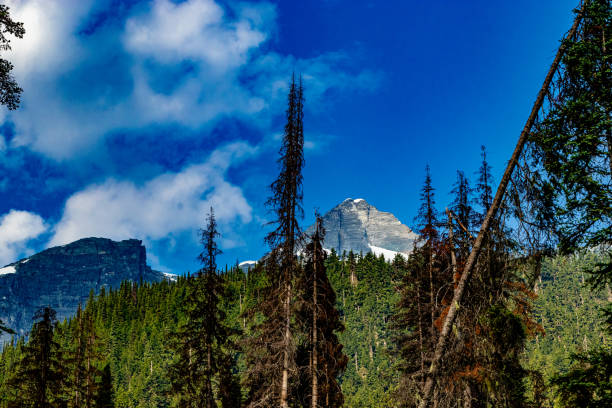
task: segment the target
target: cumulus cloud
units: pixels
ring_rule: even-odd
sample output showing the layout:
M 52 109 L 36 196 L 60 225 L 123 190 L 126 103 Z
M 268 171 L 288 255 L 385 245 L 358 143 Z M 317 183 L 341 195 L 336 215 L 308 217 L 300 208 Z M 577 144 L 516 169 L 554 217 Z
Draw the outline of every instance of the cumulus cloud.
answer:
M 1 111 L 5 118 L 14 123 L 16 133 L 9 146 L 25 146 L 54 159 L 71 160 L 98 149 L 107 136 L 115 132 L 125 133 L 129 138 L 129 131 L 153 126 L 174 124 L 205 132 L 225 118 L 242 119 L 266 132 L 273 116 L 283 112 L 289 75 L 294 70 L 304 73 L 309 106 L 317 106 L 330 89 L 369 89 L 377 84 L 377 76 L 371 72 L 355 69 L 345 53 L 335 52 L 304 59 L 277 53 L 266 46 L 276 34 L 276 12 L 274 6 L 266 2 L 221 4 L 213 0 L 188 0 L 181 2 L 158 0 L 127 9 L 126 15 L 116 15 L 114 23 L 95 22 L 97 15 L 115 13 L 113 2 L 94 2 L 89 0 L 14 0 L 9 2 L 13 16 L 25 24 L 26 34 L 23 40 L 15 39 L 13 51 L 4 54 L 15 64 L 15 76 L 24 90 L 22 108 L 15 112 Z
M 163 62 L 170 63 L 187 59 L 198 60 L 217 71 L 227 71 L 246 63 L 248 52 L 262 43 L 268 36 L 263 27 L 273 16 L 273 8 L 265 3 L 242 12 L 234 21 L 228 20 L 222 8 L 212 0 L 193 0 L 177 4 L 167 0 L 156 0 L 150 13 L 127 20 L 124 41 L 128 50 L 135 54 L 153 57 Z M 251 18 L 254 14 L 258 19 Z
M 39 215 L 26 211 L 12 210 L 0 218 L 0 265 L 4 265 L 15 261 L 18 256 L 28 251 L 27 246 L 29 241 L 38 237 L 45 232 L 47 228 L 43 219 Z
M 252 210 L 242 193 L 241 189 L 225 180 L 225 174 L 228 168 L 239 159 L 252 155 L 255 150 L 250 145 L 238 142 L 216 150 L 204 163 L 191 165 L 176 173 L 166 173 L 152 179 L 141 185 L 137 185 L 129 181 L 109 180 L 101 184 L 93 185 L 73 195 L 67 200 L 62 217 L 55 227 L 49 246 L 61 245 L 83 237 L 100 236 L 117 240 L 131 238 L 139 238 L 148 241 L 154 241 L 197 228 L 204 220 L 204 215 L 213 207 L 222 230 L 231 239 L 231 226 L 233 222 L 249 223 L 252 217 Z

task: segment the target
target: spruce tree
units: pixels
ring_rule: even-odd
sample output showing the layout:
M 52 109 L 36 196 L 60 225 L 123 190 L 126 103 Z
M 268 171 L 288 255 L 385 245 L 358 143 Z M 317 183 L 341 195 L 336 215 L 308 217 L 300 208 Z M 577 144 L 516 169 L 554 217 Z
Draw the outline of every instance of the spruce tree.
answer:
M 298 284 L 298 289 L 301 293 L 299 308 L 300 329 L 308 338 L 300 348 L 302 356 L 298 356 L 298 361 L 306 362 L 303 388 L 301 390 L 303 406 L 315 408 L 319 407 L 332 408 L 342 407 L 344 400 L 338 378 L 343 373 L 349 359 L 344 354 L 337 334 L 344 330 L 336 304 L 336 294 L 328 278 L 325 264 L 326 256 L 323 246 L 325 232 L 321 217 L 316 213 L 315 230 L 304 250 L 305 264 L 303 274 Z
M 477 181 L 475 191 L 478 195 L 474 199 L 475 203 L 480 207 L 481 211 L 480 213 L 476 212 L 476 225 L 480 225 L 482 222 L 493 200 L 492 185 L 493 181 L 492 176 L 492 169 L 487 160 L 486 149 L 484 145 L 481 148 L 481 164 L 477 173 Z
M 256 320 L 252 328 L 256 332 L 248 346 L 246 383 L 249 387 L 248 407 L 276 407 L 287 408 L 297 372 L 295 363 L 296 341 L 294 334 L 294 285 L 296 277 L 301 273 L 296 254 L 303 236 L 298 221 L 303 217 L 302 200 L 302 169 L 304 164 L 303 149 L 304 142 L 303 127 L 303 89 L 301 78 L 298 85 L 293 77 L 290 87 L 288 99 L 287 119 L 278 162 L 280 169 L 279 177 L 271 184 L 272 196 L 266 201 L 274 216 L 273 223 L 276 227 L 265 238 L 271 250 L 264 260 L 269 285 L 265 289 L 260 302 L 250 315 L 254 316 L 258 314 L 264 321 Z
M 459 228 L 455 235 L 459 240 L 463 257 L 467 259 L 470 249 L 470 242 L 472 238 L 473 225 L 475 221 L 475 214 L 471 204 L 473 191 L 466 176 L 463 171 L 457 171 L 457 179 L 450 193 L 454 195 L 453 203 L 451 203 L 450 208 L 459 224 Z
M 400 297 L 393 320 L 395 351 L 399 361 L 400 383 L 396 393 L 396 399 L 400 406 L 412 406 L 417 403 L 424 383 L 425 367 L 429 360 L 435 341 L 435 320 L 439 311 L 436 307 L 435 297 L 440 280 L 438 277 L 439 271 L 435 254 L 440 245 L 438 213 L 435 207 L 435 190 L 433 186 L 429 167 L 427 165 L 424 183 L 420 195 L 421 204 L 415 221 L 420 235 L 419 240 L 404 266 L 405 272 L 399 287 Z
M 215 381 L 219 381 L 221 370 L 228 369 L 227 354 L 232 345 L 230 337 L 234 332 L 225 324 L 225 313 L 220 306 L 220 299 L 224 291 L 223 283 L 217 272 L 216 258 L 221 252 L 218 248 L 216 241 L 219 235 L 213 209 L 211 208 L 207 220 L 206 228 L 201 231 L 201 242 L 205 248 L 199 256 L 202 267 L 196 276 L 190 279 L 186 301 L 187 322 L 181 326 L 174 339 L 174 347 L 179 359 L 170 367 L 171 392 L 174 396 L 176 407 L 215 408 L 220 397 L 214 386 Z M 218 388 L 225 390 L 228 384 L 219 384 Z M 225 382 L 231 379 L 224 375 Z
M 49 307 L 43 307 L 33 316 L 36 321 L 33 326 L 28 343 L 22 347 L 23 355 L 19 362 L 15 376 L 11 380 L 10 387 L 19 391 L 16 395 L 15 406 L 38 408 L 60 408 L 66 406 L 65 389 L 65 378 L 67 374 L 64 369 L 63 355 L 59 345 L 54 338 L 55 330 L 57 326 L 56 311 Z

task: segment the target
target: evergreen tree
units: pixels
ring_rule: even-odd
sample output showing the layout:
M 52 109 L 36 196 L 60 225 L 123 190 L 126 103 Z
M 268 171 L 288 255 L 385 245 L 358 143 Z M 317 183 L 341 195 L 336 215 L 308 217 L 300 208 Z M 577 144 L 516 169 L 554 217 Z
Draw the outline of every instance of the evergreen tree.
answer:
M 448 343 L 433 386 L 431 401 L 434 406 L 468 408 L 477 406 L 520 407 L 525 401 L 523 380 L 527 373 L 521 366 L 519 358 L 525 339 L 524 326 L 532 323 L 529 319 L 529 308 L 525 298 L 532 295 L 511 271 L 517 267 L 511 260 L 507 237 L 500 231 L 488 235 L 484 246 L 490 249 L 489 255 L 481 258 L 477 266 L 473 283 L 467 286 L 465 299 L 455 321 L 453 335 Z M 421 404 L 425 386 L 425 377 L 441 332 L 443 322 L 450 308 L 453 296 L 470 250 L 471 238 L 469 228 L 472 218 L 470 187 L 463 173 L 458 173 L 458 179 L 453 191 L 456 195 L 452 208 L 458 213 L 452 216 L 449 210 L 448 234 L 441 234 L 435 209 L 431 178 L 428 171 L 421 196 L 421 207 L 417 218 L 422 239 L 404 265 L 398 260 L 395 265 L 406 270 L 399 288 L 401 297 L 393 321 L 396 348 L 401 374 L 396 398 L 401 407 Z
M 69 367 L 72 374 L 67 381 L 71 396 L 70 399 L 70 406 L 77 408 L 93 408 L 99 385 L 97 379 L 101 376 L 102 372 L 98 369 L 97 365 L 103 357 L 100 350 L 99 338 L 94 327 L 94 319 L 91 311 L 83 311 L 80 304 L 73 323 L 75 328 L 70 332 L 73 342 L 73 347 L 67 354 L 65 361 L 66 366 Z M 90 294 L 89 304 L 93 303 L 93 290 Z
M 12 63 L 5 59 L 0 59 L 0 104 L 7 106 L 8 109 L 13 110 L 17 109 L 20 103 L 20 98 L 22 90 L 18 85 L 11 73 L 13 67 Z M 23 38 L 25 31 L 23 23 L 14 21 L 10 16 L 9 7 L 5 5 L 0 5 L 0 50 L 6 51 L 11 49 L 10 40 L 6 34 L 10 34 L 18 38 Z
M 492 169 L 487 160 L 486 149 L 484 145 L 481 148 L 481 159 L 482 157 L 481 165 L 477 173 L 478 176 L 475 191 L 478 195 L 474 199 L 475 203 L 480 207 L 481 212 L 476 214 L 476 225 L 482 224 L 485 216 L 492 203 L 493 198 L 492 187 L 493 182 L 492 175 Z
M 456 232 L 454 231 L 453 236 L 457 241 L 459 248 L 459 253 L 460 257 L 458 261 L 461 265 L 467 258 L 471 249 L 471 243 L 473 239 L 472 232 L 475 221 L 475 214 L 471 205 L 473 191 L 469 184 L 469 181 L 463 171 L 457 171 L 457 179 L 450 193 L 455 196 L 450 206 L 454 218 L 459 227 Z
M 201 241 L 205 250 L 198 256 L 203 266 L 195 278 L 191 278 L 186 298 L 187 310 L 187 321 L 176 334 L 174 347 L 179 357 L 170 369 L 171 392 L 175 397 L 176 407 L 201 407 L 212 408 L 217 406 L 218 396 L 214 389 L 214 381 L 219 379 L 219 374 L 228 362 L 226 354 L 232 346 L 229 337 L 233 332 L 225 325 L 225 313 L 220 307 L 220 298 L 223 294 L 223 284 L 217 272 L 216 258 L 221 252 L 218 248 L 216 240 L 219 235 L 213 209 L 211 208 L 207 220 L 206 229 L 201 230 Z M 219 388 L 226 390 L 227 384 L 220 384 Z
M 567 50 L 562 59 L 556 87 L 550 98 L 550 107 L 530 136 L 532 181 L 539 195 L 536 199 L 540 218 L 547 222 L 546 227 L 555 231 L 561 253 L 571 253 L 582 248 L 604 251 L 606 259 L 588 270 L 591 274 L 590 282 L 594 290 L 606 290 L 609 296 L 603 310 L 608 329 L 612 332 L 612 232 L 612 99 L 610 95 L 612 80 L 611 56 L 612 40 L 612 8 L 608 0 L 585 0 L 577 18 L 582 17 L 576 34 L 565 39 L 563 45 Z M 603 378 L 609 383 L 612 350 L 604 344 L 601 348 L 573 356 L 576 363 L 571 371 L 556 378 L 554 384 L 563 406 L 611 406 L 610 389 L 597 383 Z
M 11 388 L 18 390 L 14 406 L 38 408 L 60 408 L 66 406 L 64 391 L 64 381 L 66 374 L 64 370 L 63 358 L 60 347 L 54 338 L 54 333 L 57 326 L 56 313 L 51 307 L 44 307 L 37 312 L 34 317 L 36 321 L 30 334 L 30 338 L 27 344 L 23 346 L 23 356 L 19 362 L 15 376 L 11 381 Z
M 95 408 L 114 408 L 114 394 L 113 383 L 110 365 L 106 363 L 102 372 L 100 383 L 95 405 Z
M 440 259 L 434 255 L 440 246 L 440 240 L 438 215 L 435 206 L 435 198 L 429 166 L 427 166 L 425 178 L 420 196 L 421 206 L 415 219 L 420 236 L 419 241 L 404 267 L 405 273 L 399 286 L 400 298 L 393 320 L 395 351 L 399 359 L 400 383 L 396 393 L 397 402 L 402 406 L 412 406 L 418 402 L 425 375 L 425 366 L 430 359 L 430 354 L 435 344 L 435 321 L 439 312 L 435 301 L 438 284 L 442 281 L 438 276 L 440 272 L 437 264 Z
M 612 8 L 608 0 L 592 0 L 584 2 L 581 25 L 576 35 L 564 40 L 566 51 L 562 59 L 556 91 L 552 95 L 549 110 L 531 135 L 531 152 L 533 156 L 534 181 L 542 195 L 544 215 L 551 219 L 550 225 L 557 233 L 561 250 L 570 252 L 583 246 L 593 247 L 603 243 L 610 244 L 612 240 L 612 101 L 610 94 L 612 79 L 611 57 L 612 37 Z
M 331 408 L 342 407 L 344 400 L 338 378 L 343 373 L 349 359 L 343 353 L 337 334 L 344 330 L 336 304 L 336 294 L 329 281 L 325 265 L 326 255 L 323 246 L 325 232 L 321 217 L 316 213 L 315 230 L 304 250 L 305 262 L 305 271 L 298 285 L 298 289 L 301 293 L 299 312 L 302 332 L 307 335 L 307 339 L 300 349 L 302 356 L 298 356 L 298 361 L 307 362 L 304 366 L 306 372 L 304 384 L 301 391 L 303 406 L 315 408 L 320 407 Z
M 285 408 L 289 406 L 290 387 L 294 385 L 297 372 L 295 363 L 296 341 L 294 334 L 294 285 L 296 277 L 301 273 L 296 254 L 302 239 L 298 220 L 303 217 L 302 200 L 302 169 L 304 164 L 303 149 L 304 140 L 303 129 L 303 89 L 301 81 L 297 84 L 293 78 L 289 91 L 287 117 L 279 158 L 280 174 L 271 186 L 272 195 L 266 203 L 273 211 L 275 229 L 267 235 L 266 240 L 271 249 L 265 260 L 269 284 L 265 289 L 260 302 L 251 314 L 259 313 L 263 320 L 256 321 L 252 329 L 257 333 L 248 346 L 247 365 L 248 363 L 247 382 L 249 389 L 248 406 L 272 406 Z

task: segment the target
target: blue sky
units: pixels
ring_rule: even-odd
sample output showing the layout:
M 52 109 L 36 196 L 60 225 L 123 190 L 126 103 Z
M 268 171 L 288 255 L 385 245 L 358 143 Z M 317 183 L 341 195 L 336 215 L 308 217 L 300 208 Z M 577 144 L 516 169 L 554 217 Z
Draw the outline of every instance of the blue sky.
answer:
M 404 224 L 412 225 L 425 166 L 429 163 L 441 208 L 446 202 L 458 168 L 470 175 L 478 168 L 480 145 L 486 145 L 496 175 L 501 174 L 561 38 L 571 24 L 576 1 L 364 1 L 332 0 L 283 1 L 169 0 L 137 1 L 107 0 L 8 0 L 13 16 L 26 24 L 26 38 L 12 41 L 13 50 L 2 54 L 15 65 L 15 76 L 24 90 L 22 107 L 16 112 L 0 110 L 0 259 L 2 265 L 39 250 L 89 236 L 144 240 L 152 267 L 177 273 L 197 269 L 198 231 L 209 205 L 215 206 L 222 234 L 220 264 L 258 258 L 266 251 L 263 240 L 269 215 L 263 206 L 276 173 L 276 156 L 283 123 L 287 86 L 292 72 L 302 73 L 306 90 L 304 195 L 305 227 L 312 222 L 314 208 L 325 212 L 347 197 L 364 198 L 380 210 L 393 212 Z

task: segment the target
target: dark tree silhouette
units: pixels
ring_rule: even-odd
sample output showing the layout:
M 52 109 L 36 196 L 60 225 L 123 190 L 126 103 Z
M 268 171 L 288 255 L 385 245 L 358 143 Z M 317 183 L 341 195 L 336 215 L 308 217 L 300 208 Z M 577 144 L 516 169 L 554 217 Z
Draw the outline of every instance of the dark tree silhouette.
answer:
M 214 379 L 230 381 L 232 376 L 220 375 L 225 370 L 231 370 L 227 354 L 233 346 L 229 337 L 234 333 L 225 323 L 225 314 L 220 307 L 220 299 L 223 295 L 224 289 L 223 283 L 217 272 L 216 258 L 221 252 L 218 248 L 216 241 L 219 235 L 213 209 L 211 208 L 207 220 L 206 228 L 201 231 L 201 239 L 204 249 L 199 256 L 203 268 L 191 279 L 186 300 L 187 310 L 187 321 L 174 336 L 174 347 L 179 357 L 170 369 L 171 389 L 179 407 L 200 407 L 212 408 L 217 406 L 217 402 L 222 396 L 216 395 L 213 385 Z M 220 383 L 219 387 L 223 394 L 223 401 L 227 401 L 227 384 Z
M 338 378 L 343 372 L 349 360 L 343 352 L 337 334 L 344 330 L 336 304 L 336 294 L 328 278 L 325 265 L 326 255 L 323 246 L 325 232 L 321 217 L 316 213 L 315 229 L 310 241 L 305 248 L 305 271 L 298 283 L 298 290 L 300 294 L 300 302 L 298 308 L 298 313 L 301 331 L 305 334 L 307 339 L 299 349 L 298 361 L 306 362 L 303 379 L 300 399 L 305 407 L 315 408 L 319 407 L 332 408 L 341 407 L 344 401 Z
M 16 395 L 15 406 L 39 408 L 56 408 L 65 407 L 66 399 L 64 394 L 65 378 L 67 374 L 64 369 L 64 362 L 60 346 L 54 339 L 54 333 L 57 323 L 55 310 L 49 307 L 44 307 L 37 312 L 34 317 L 36 321 L 30 334 L 30 338 L 27 344 L 23 346 L 23 356 L 18 365 L 16 375 L 11 380 L 10 387 L 19 391 Z
M 293 77 L 290 87 L 288 99 L 287 119 L 278 162 L 280 169 L 279 176 L 271 185 L 272 196 L 266 201 L 273 214 L 275 229 L 267 235 L 266 240 L 271 249 L 265 260 L 269 282 L 261 301 L 252 313 L 261 313 L 263 321 L 256 322 L 253 328 L 257 333 L 249 344 L 247 382 L 249 392 L 248 405 L 253 407 L 268 406 L 287 408 L 289 404 L 290 389 L 296 375 L 295 356 L 296 348 L 293 330 L 294 304 L 294 282 L 300 271 L 300 266 L 297 260 L 296 252 L 301 243 L 302 235 L 298 220 L 303 218 L 302 199 L 302 169 L 304 164 L 303 149 L 304 140 L 303 131 L 303 88 L 300 78 L 299 85 Z
M 96 408 L 114 408 L 114 395 L 113 382 L 111 370 L 110 365 L 106 364 L 103 369 L 100 381 L 99 389 L 95 405 Z
M 4 59 L 0 59 L 0 104 L 7 106 L 11 110 L 17 109 L 20 103 L 20 97 L 22 90 L 18 85 L 11 73 L 13 67 L 12 63 Z M 6 35 L 9 34 L 22 39 L 25 32 L 23 23 L 14 21 L 10 16 L 9 7 L 5 5 L 0 5 L 0 50 L 4 51 L 11 50 L 10 40 Z

